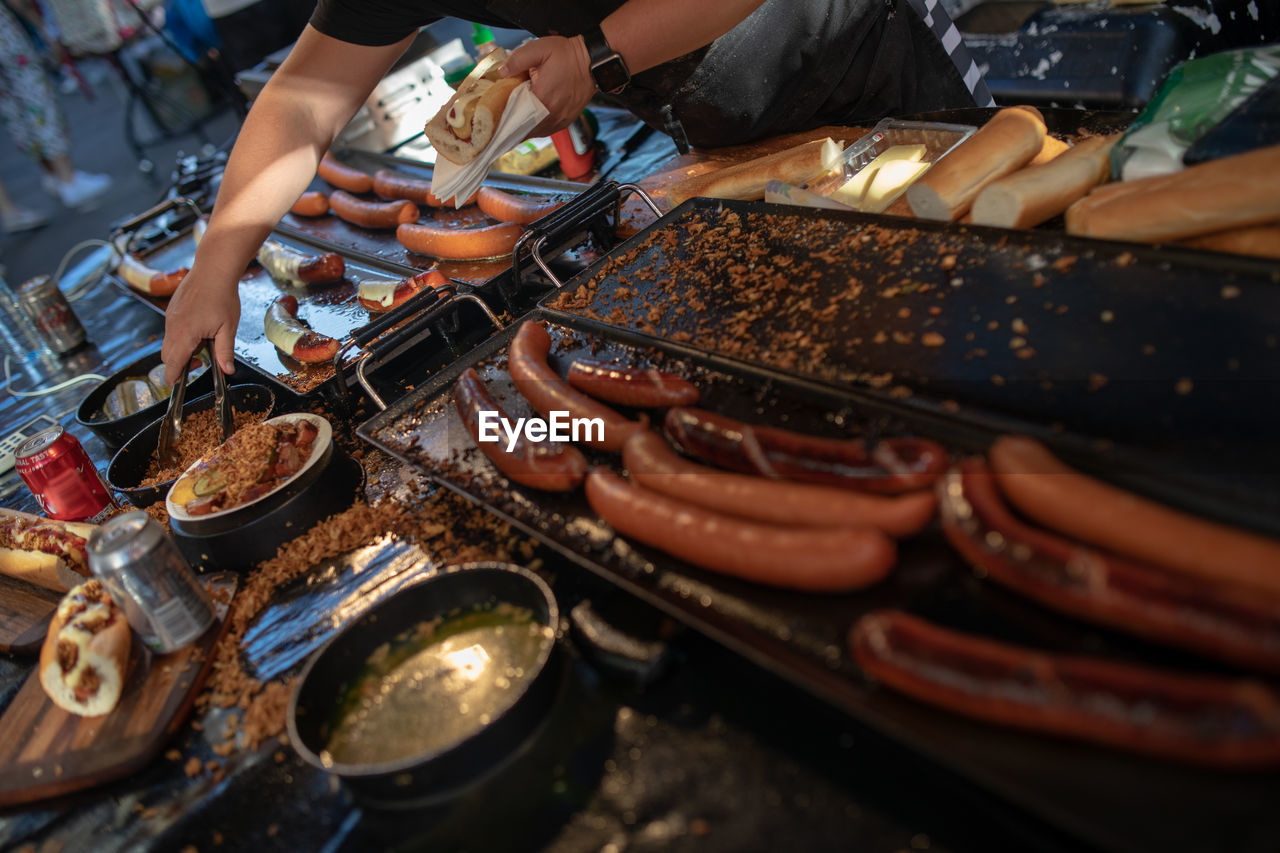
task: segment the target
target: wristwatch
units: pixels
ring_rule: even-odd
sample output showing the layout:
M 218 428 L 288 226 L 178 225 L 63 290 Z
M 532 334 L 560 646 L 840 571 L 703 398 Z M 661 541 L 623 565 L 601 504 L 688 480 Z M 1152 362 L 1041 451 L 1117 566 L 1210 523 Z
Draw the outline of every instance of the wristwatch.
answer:
M 590 71 L 598 89 L 602 92 L 615 94 L 624 89 L 631 79 L 630 73 L 624 60 L 609 44 L 600 27 L 596 26 L 582 34 L 589 55 Z

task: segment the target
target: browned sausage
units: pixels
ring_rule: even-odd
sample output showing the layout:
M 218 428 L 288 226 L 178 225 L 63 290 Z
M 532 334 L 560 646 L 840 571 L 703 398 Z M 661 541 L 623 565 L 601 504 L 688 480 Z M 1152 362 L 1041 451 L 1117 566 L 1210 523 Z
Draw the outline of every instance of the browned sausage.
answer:
M 413 252 L 441 259 L 452 260 L 476 260 L 500 257 L 511 253 L 517 241 L 524 231 L 524 227 L 513 223 L 473 226 L 445 226 L 423 223 L 400 224 L 396 232 L 397 239 L 406 248 Z
M 391 229 L 405 223 L 417 222 L 419 211 L 415 203 L 405 200 L 386 202 L 374 202 L 361 200 L 342 190 L 336 190 L 329 197 L 330 209 L 340 218 L 352 224 L 369 229 Z
M 637 421 L 630 421 L 614 410 L 573 389 L 552 370 L 547 362 L 551 344 L 549 335 L 542 323 L 529 321 L 523 324 L 511 342 L 508 359 L 508 368 L 516 388 L 535 409 L 548 417 L 552 411 L 568 411 L 572 418 L 599 419 L 603 426 L 603 437 L 584 442 L 590 446 L 604 450 L 619 451 L 629 436 L 647 429 L 647 418 Z
M 481 412 L 493 412 L 505 419 L 505 413 L 489 393 L 475 368 L 467 368 L 458 379 L 453 391 L 455 405 L 462 420 L 480 449 L 501 472 L 514 481 L 531 487 L 549 491 L 569 491 L 581 484 L 587 468 L 586 459 L 572 444 L 527 441 L 523 436 L 517 438 L 514 449 L 507 451 L 505 440 L 497 442 L 480 442 L 481 427 L 480 420 Z
M 267 339 L 285 354 L 303 363 L 319 363 L 331 361 L 337 354 L 339 343 L 336 339 L 310 329 L 297 319 L 298 301 L 292 294 L 285 294 L 276 299 L 269 307 L 264 319 L 264 329 Z
M 451 288 L 454 284 L 435 267 L 421 273 L 399 280 L 361 280 L 357 288 L 357 300 L 360 305 L 371 312 L 384 312 L 392 310 L 427 288 L 439 291 Z
M 718 513 L 630 484 L 604 468 L 593 468 L 586 478 L 586 494 L 592 509 L 622 535 L 651 546 L 700 567 L 758 583 L 817 592 L 841 592 L 860 589 L 882 580 L 891 571 L 897 556 L 893 541 L 875 528 L 798 529 L 762 524 Z
M 367 193 L 373 190 L 373 179 L 365 172 L 345 165 L 326 151 L 318 165 L 317 172 L 321 178 L 336 187 L 355 193 Z
M 916 534 L 932 520 L 937 500 L 932 492 L 922 491 L 902 496 L 878 496 L 825 486 L 770 480 L 755 476 L 725 472 L 689 462 L 676 454 L 661 436 L 651 431 L 643 431 L 632 436 L 623 447 L 623 461 L 632 480 L 649 489 L 714 510 L 770 523 L 803 527 L 855 527 L 870 526 L 898 538 Z
M 880 493 L 897 493 L 929 487 L 947 467 L 947 452 L 933 441 L 912 437 L 883 438 L 869 451 L 862 440 L 819 438 L 777 428 L 755 426 L 700 409 L 672 408 L 666 416 L 665 430 L 679 450 L 716 466 L 777 479 L 784 478 Z
M 510 222 L 529 225 L 562 206 L 564 202 L 536 197 L 518 196 L 493 187 L 481 187 L 477 192 L 476 201 L 482 211 L 491 218 L 503 222 Z
M 425 205 L 436 208 L 451 206 L 451 200 L 441 199 L 433 194 L 430 189 L 430 182 L 401 176 L 388 170 L 383 169 L 375 172 L 373 179 L 375 193 L 386 200 L 405 199 L 420 205 Z M 461 206 L 474 203 L 477 197 L 473 196 Z
M 325 215 L 329 212 L 329 200 L 325 193 L 318 191 L 309 191 L 303 193 L 291 208 L 290 212 L 296 215 L 311 217 L 317 217 Z
M 1077 472 L 1060 462 L 1042 445 L 1029 438 L 1008 436 L 998 439 L 991 448 L 990 460 L 1002 490 L 1016 509 L 1044 525 L 1072 537 L 1163 568 L 1215 582 L 1228 583 L 1262 592 L 1280 600 L 1280 542 L 1196 517 L 1159 504 Z
M 640 368 L 615 365 L 578 358 L 571 363 L 566 378 L 571 386 L 598 399 L 617 404 L 641 408 L 652 407 L 691 406 L 698 402 L 701 394 L 695 385 L 680 377 L 651 368 Z
M 1221 767 L 1265 767 L 1280 763 L 1280 697 L 1269 687 L 1255 681 L 1183 674 L 1082 657 L 1055 655 L 955 632 L 900 611 L 876 611 L 861 618 L 850 634 L 851 651 L 864 670 L 886 685 L 923 702 L 990 723 L 1091 742 L 1158 757 Z
M 131 254 L 123 253 L 116 272 L 133 288 L 150 296 L 159 297 L 167 297 L 173 294 L 188 272 L 188 268 L 184 267 L 168 271 L 163 271 L 152 268 Z
M 1180 575 L 1098 551 L 1031 526 L 1014 516 L 1004 504 L 990 469 L 980 460 L 966 460 L 939 481 L 943 529 L 950 543 L 986 577 L 1027 596 L 1045 606 L 1114 629 L 1252 668 L 1280 674 L 1280 603 L 1197 578 Z

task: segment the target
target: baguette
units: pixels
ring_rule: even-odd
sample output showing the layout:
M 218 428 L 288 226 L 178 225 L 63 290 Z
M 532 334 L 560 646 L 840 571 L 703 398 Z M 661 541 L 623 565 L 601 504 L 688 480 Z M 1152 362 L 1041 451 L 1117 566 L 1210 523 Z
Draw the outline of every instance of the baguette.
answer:
M 974 224 L 1028 229 L 1064 212 L 1072 203 L 1086 195 L 1090 189 L 1105 180 L 1109 173 L 1109 153 L 1119 136 L 1090 137 L 1055 158 L 1038 166 L 1034 164 L 987 185 L 974 200 L 971 213 Z
M 1180 241 L 1182 245 L 1199 249 L 1268 258 L 1280 259 L 1280 223 L 1252 226 L 1209 234 Z
M 17 511 L 0 509 L 0 574 L 11 577 L 58 592 L 65 592 L 83 581 L 89 575 L 86 539 L 95 528 L 91 524 L 57 521 Z
M 1039 153 L 1026 165 L 1031 166 L 1042 165 L 1051 161 L 1071 148 L 1069 144 L 1051 135 L 1046 134 Z
M 505 78 L 500 76 L 499 69 L 507 53 L 499 48 L 482 60 L 449 100 L 426 124 L 425 133 L 439 154 L 455 164 L 464 165 L 474 160 L 487 146 L 500 122 L 508 101 L 516 89 L 529 78 L 527 74 Z
M 1177 173 L 1124 182 L 1118 189 L 1096 192 L 1076 202 L 1067 211 L 1066 224 L 1068 233 L 1108 239 L 1154 242 L 1176 240 L 1249 226 L 1269 224 L 1280 220 L 1280 144 L 1192 166 Z
M 672 186 L 668 193 L 670 206 L 674 207 L 695 196 L 743 200 L 758 200 L 764 198 L 764 189 L 771 179 L 799 186 L 820 175 L 834 164 L 843 148 L 843 142 L 828 139 L 814 140 L 783 151 L 726 167 L 713 172 L 686 179 Z
M 914 213 L 919 217 L 936 220 L 955 221 L 967 213 L 974 199 L 984 187 L 1024 166 L 1039 154 L 1044 145 L 1046 129 L 1041 114 L 1031 107 L 1012 107 L 1001 110 L 979 130 L 935 164 L 907 190 L 907 199 Z
M 41 686 L 54 704 L 66 711 L 82 716 L 99 716 L 114 710 L 122 692 L 130 654 L 132 634 L 125 615 L 98 581 L 90 580 L 70 591 L 58 607 L 40 653 L 39 668 Z

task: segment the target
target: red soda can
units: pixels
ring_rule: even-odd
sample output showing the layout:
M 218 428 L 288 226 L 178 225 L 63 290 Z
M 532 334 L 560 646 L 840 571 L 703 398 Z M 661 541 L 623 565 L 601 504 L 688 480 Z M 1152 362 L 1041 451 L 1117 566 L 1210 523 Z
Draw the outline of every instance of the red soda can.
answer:
M 29 488 L 47 516 L 55 520 L 97 523 L 107 518 L 118 506 L 93 463 L 78 439 L 59 425 L 40 431 L 19 445 L 14 454 L 16 471 Z

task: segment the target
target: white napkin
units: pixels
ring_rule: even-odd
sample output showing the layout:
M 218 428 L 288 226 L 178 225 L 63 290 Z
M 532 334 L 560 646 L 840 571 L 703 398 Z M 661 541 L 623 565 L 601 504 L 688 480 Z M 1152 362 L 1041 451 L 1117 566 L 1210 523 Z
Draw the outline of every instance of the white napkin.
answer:
M 518 86 L 511 95 L 503 112 L 502 118 L 489 143 L 474 160 L 462 167 L 438 155 L 433 170 L 431 192 L 440 199 L 453 198 L 455 207 L 459 207 L 478 190 L 494 162 L 528 136 L 529 132 L 550 113 L 532 91 L 527 80 Z

